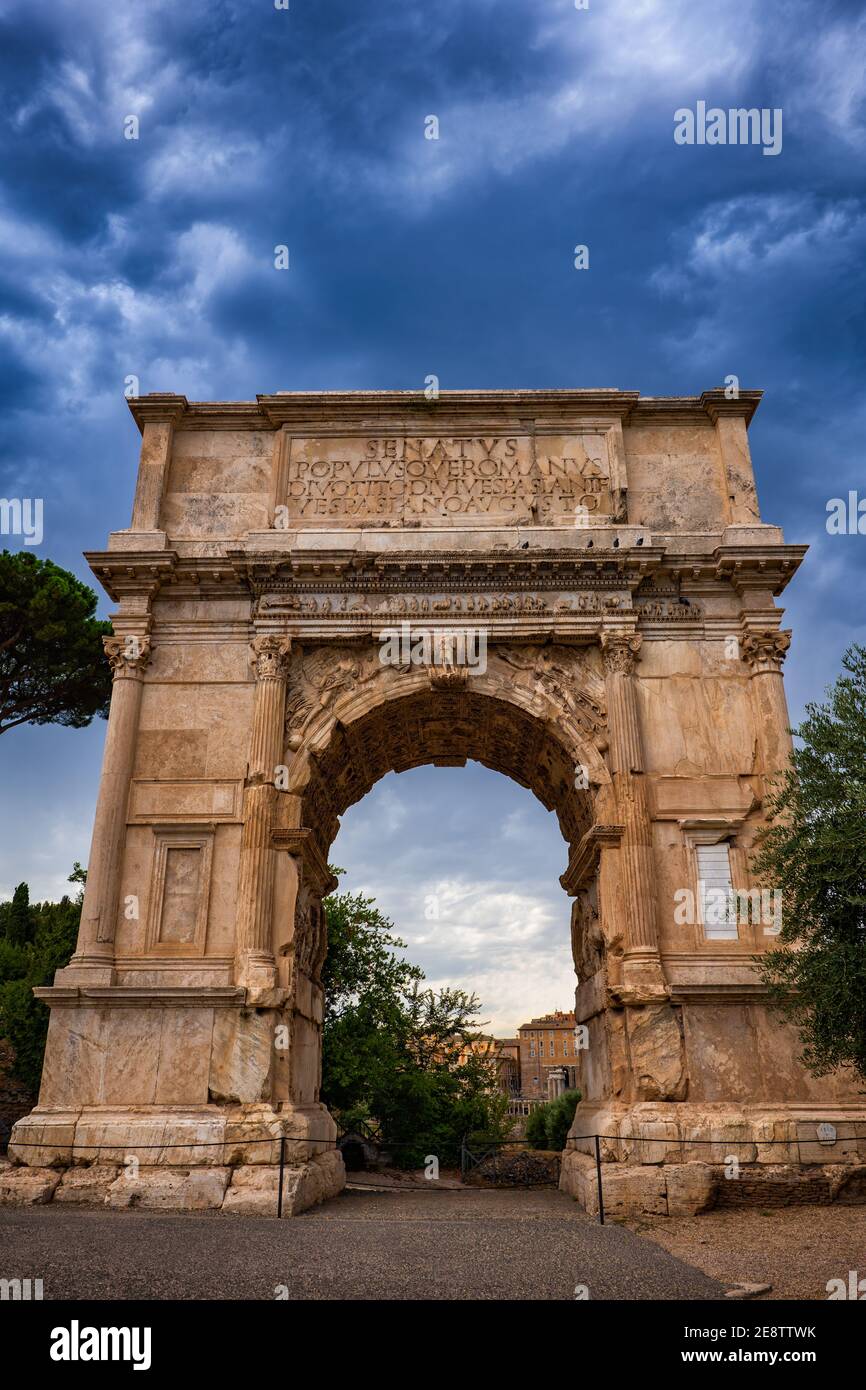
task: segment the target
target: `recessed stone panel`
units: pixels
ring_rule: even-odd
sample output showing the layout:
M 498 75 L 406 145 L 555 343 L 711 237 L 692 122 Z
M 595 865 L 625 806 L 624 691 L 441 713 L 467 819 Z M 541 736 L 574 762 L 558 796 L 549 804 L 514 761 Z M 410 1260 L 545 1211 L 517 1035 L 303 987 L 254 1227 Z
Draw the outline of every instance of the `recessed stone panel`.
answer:
M 343 437 L 295 437 L 286 442 L 285 495 L 278 500 L 286 507 L 289 526 L 458 523 L 462 517 L 553 522 L 573 521 L 579 508 L 592 517 L 610 517 L 612 510 L 608 433 L 602 430 L 563 435 L 400 435 Z

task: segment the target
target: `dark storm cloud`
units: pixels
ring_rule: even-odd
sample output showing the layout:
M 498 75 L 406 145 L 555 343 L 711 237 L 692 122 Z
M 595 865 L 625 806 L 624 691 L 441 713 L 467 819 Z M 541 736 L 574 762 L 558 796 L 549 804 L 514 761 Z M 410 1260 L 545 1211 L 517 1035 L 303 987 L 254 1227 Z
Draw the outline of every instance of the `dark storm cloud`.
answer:
M 797 635 L 788 664 L 792 707 L 821 693 L 851 635 L 864 635 L 861 604 L 866 537 L 826 535 L 826 500 L 863 487 L 864 376 L 864 16 L 859 3 L 757 0 L 711 7 L 688 0 L 595 0 L 581 13 L 570 0 L 292 1 L 287 13 L 265 3 L 62 0 L 47 7 L 16 0 L 1 6 L 0 350 L 5 411 L 1 492 L 45 497 L 45 554 L 86 574 L 80 553 L 128 522 L 138 443 L 122 394 L 126 377 L 196 398 L 245 397 L 276 389 L 419 387 L 431 372 L 447 387 L 614 385 L 656 394 L 703 391 L 731 373 L 768 393 L 751 430 L 763 515 L 815 549 L 787 599 Z M 675 146 L 674 111 L 697 103 L 783 109 L 783 153 L 768 158 L 756 147 Z M 291 271 L 273 269 L 274 246 L 290 246 Z M 575 244 L 590 246 L 590 271 L 574 271 Z M 140 139 L 122 138 L 127 115 L 139 117 Z M 440 139 L 424 140 L 424 119 L 438 117 Z

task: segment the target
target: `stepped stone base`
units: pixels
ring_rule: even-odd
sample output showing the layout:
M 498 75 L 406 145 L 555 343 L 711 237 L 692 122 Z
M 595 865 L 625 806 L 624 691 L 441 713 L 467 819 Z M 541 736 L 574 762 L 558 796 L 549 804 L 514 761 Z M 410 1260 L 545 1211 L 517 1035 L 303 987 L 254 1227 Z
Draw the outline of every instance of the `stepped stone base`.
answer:
M 286 1139 L 282 1215 L 295 1215 L 336 1194 L 346 1185 L 342 1155 L 335 1148 L 336 1126 L 325 1108 L 318 1104 L 303 1108 L 247 1104 L 228 1107 L 211 1105 L 194 1110 L 146 1107 L 115 1110 L 93 1107 L 74 1112 L 36 1110 L 16 1124 L 9 1152 L 13 1164 L 0 1170 L 0 1204 L 30 1205 L 49 1201 L 156 1210 L 221 1210 L 238 1214 L 277 1215 L 281 1137 Z
M 836 1202 L 845 1205 L 866 1203 L 866 1165 L 811 1165 L 803 1169 L 788 1165 L 743 1165 L 737 1179 L 728 1176 L 723 1165 L 697 1163 L 660 1165 L 602 1164 L 602 1180 L 605 1215 L 614 1218 L 640 1215 L 691 1216 L 718 1207 L 826 1205 Z M 573 1196 L 588 1214 L 598 1215 L 598 1190 L 595 1160 L 574 1150 L 563 1155 L 559 1189 Z
M 772 1206 L 866 1202 L 866 1107 L 760 1106 L 701 1105 L 685 1102 L 669 1103 L 579 1105 L 561 1166 L 560 1189 L 574 1196 L 587 1213 L 598 1214 L 598 1187 L 594 1139 L 585 1136 L 599 1134 L 604 1212 L 612 1217 L 639 1215 L 692 1215 L 719 1206 Z
M 88 1167 L 50 1168 L 11 1166 L 0 1173 L 0 1205 L 32 1205 L 50 1202 L 105 1206 L 115 1209 L 139 1208 L 149 1210 L 184 1211 L 217 1210 L 243 1215 L 276 1216 L 278 1207 L 279 1165 L 245 1165 L 229 1168 L 212 1165 L 189 1168 L 162 1166 L 111 1168 L 101 1164 Z M 339 1193 L 346 1183 L 342 1155 L 333 1149 L 302 1163 L 284 1167 L 282 1216 L 293 1216 Z

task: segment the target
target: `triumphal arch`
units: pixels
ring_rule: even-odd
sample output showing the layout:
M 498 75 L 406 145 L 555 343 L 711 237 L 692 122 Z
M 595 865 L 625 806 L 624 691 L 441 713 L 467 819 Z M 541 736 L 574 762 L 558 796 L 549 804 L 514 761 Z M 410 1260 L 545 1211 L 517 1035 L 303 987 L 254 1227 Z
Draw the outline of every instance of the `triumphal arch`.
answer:
M 838 1076 L 815 1081 L 798 1065 L 796 1039 L 770 1012 L 752 958 L 774 941 L 780 905 L 773 886 L 754 883 L 749 864 L 769 777 L 783 768 L 790 748 L 781 667 L 790 638 L 776 602 L 805 553 L 759 516 L 747 432 L 759 392 L 654 399 L 624 390 L 443 392 L 264 394 L 252 402 L 189 403 L 182 395 L 152 394 L 129 403 L 143 438 L 131 526 L 87 559 L 116 606 L 106 650 L 115 680 L 77 952 L 41 995 L 52 1011 L 39 1106 L 16 1126 L 12 1148 L 22 1182 L 39 1180 L 116 1205 L 137 1203 L 271 1211 L 280 1136 L 287 1138 L 288 1210 L 299 1210 L 342 1186 L 334 1123 L 319 1098 L 328 855 L 342 814 L 390 770 L 478 761 L 528 786 L 555 815 L 564 841 L 562 887 L 570 897 L 582 1099 L 563 1166 L 563 1185 L 591 1208 L 595 1189 L 594 1135 L 600 1134 L 609 1205 L 662 1212 L 700 1209 L 717 1196 L 731 1154 L 755 1191 L 761 1177 L 849 1185 L 866 1139 L 857 1088 Z

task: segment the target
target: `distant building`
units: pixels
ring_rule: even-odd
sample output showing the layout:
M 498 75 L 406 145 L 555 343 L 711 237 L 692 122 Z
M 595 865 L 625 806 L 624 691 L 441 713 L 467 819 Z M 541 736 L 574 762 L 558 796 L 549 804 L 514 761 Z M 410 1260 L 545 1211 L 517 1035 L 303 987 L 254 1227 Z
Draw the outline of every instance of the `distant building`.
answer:
M 519 1057 L 521 1096 L 530 1099 L 546 1100 L 566 1089 L 576 1086 L 577 1063 L 574 1012 L 556 1012 L 533 1019 L 519 1028 Z
M 509 1095 L 515 1096 L 520 1094 L 520 1047 L 518 1038 L 499 1039 L 486 1035 L 482 1035 L 464 1044 L 459 1061 L 464 1062 L 473 1054 L 490 1060 L 491 1066 L 495 1067 L 497 1083 L 500 1090 Z
M 499 1079 L 500 1089 L 512 1096 L 520 1095 L 521 1087 L 520 1050 L 519 1038 L 498 1039 L 499 1049 Z

